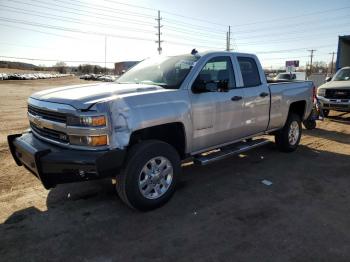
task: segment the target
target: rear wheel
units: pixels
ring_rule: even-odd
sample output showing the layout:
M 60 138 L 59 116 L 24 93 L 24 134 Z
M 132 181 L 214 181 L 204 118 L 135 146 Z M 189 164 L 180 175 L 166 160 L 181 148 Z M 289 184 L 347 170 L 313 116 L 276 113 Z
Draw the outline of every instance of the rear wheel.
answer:
M 287 152 L 291 152 L 296 150 L 299 144 L 301 137 L 302 130 L 300 117 L 297 115 L 293 113 L 289 114 L 289 115 L 284 127 L 279 131 L 276 133 L 275 138 L 275 142 L 280 151 Z
M 180 157 L 175 149 L 170 145 L 164 142 L 155 140 L 150 140 L 139 143 L 131 148 L 124 170 L 117 178 L 117 187 L 116 187 L 118 194 L 123 201 L 131 207 L 144 211 L 151 210 L 161 206 L 169 200 L 175 191 L 177 176 L 181 171 Z

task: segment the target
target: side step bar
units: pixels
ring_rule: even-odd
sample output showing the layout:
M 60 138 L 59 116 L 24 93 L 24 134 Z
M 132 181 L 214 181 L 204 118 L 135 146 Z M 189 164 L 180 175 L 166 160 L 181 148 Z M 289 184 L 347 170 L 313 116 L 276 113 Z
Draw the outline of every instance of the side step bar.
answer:
M 265 145 L 269 143 L 271 143 L 271 141 L 261 138 L 263 139 L 258 139 L 252 140 L 248 142 L 242 142 L 234 144 L 233 145 L 222 148 L 219 150 L 211 153 L 211 152 L 198 155 L 194 157 L 194 163 L 200 165 L 207 165 L 213 162 L 224 159 L 225 158 L 245 152 L 251 149 Z

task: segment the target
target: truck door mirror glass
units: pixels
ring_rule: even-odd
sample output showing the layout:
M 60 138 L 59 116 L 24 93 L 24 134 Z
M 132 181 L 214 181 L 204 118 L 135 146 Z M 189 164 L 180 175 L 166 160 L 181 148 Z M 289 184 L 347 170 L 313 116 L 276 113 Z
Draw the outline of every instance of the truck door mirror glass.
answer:
M 215 83 L 211 82 L 208 82 L 200 78 L 200 74 L 195 81 L 192 86 L 192 89 L 193 93 L 202 93 L 215 91 L 216 87 Z
M 332 78 L 328 76 L 329 77 L 326 77 L 325 81 L 328 82 L 330 82 Z

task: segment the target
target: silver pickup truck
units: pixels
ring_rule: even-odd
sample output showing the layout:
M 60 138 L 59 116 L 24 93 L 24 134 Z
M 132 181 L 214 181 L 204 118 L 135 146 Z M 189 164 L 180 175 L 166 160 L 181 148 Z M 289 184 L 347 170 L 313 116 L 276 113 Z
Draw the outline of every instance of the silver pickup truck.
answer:
M 146 59 L 131 69 L 113 83 L 98 83 L 51 89 L 33 94 L 28 100 L 28 116 L 31 130 L 23 134 L 8 135 L 8 141 L 11 152 L 17 164 L 24 166 L 40 179 L 44 187 L 48 189 L 58 184 L 108 177 L 116 178 L 116 189 L 122 200 L 130 206 L 140 210 L 148 210 L 158 207 L 168 201 L 174 192 L 178 176 L 181 172 L 181 163 L 186 160 L 191 160 L 196 164 L 205 165 L 217 160 L 266 144 L 268 140 L 256 137 L 268 134 L 274 135 L 277 146 L 281 151 L 290 152 L 296 150 L 301 137 L 301 121 L 308 117 L 312 109 L 315 90 L 312 82 L 287 82 L 268 84 L 259 61 L 255 55 L 229 52 L 208 52 L 168 57 L 162 56 Z

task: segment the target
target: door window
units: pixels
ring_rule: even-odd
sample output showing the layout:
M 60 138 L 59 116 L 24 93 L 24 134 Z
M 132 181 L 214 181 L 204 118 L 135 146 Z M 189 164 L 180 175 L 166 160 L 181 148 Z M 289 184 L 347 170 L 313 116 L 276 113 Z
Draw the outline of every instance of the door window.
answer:
M 224 56 L 220 57 L 216 57 L 209 60 L 203 68 L 197 77 L 194 84 L 196 87 L 200 86 L 205 89 L 206 92 L 220 92 L 227 91 L 230 89 L 235 88 L 235 81 L 233 69 L 232 64 L 230 57 Z
M 249 57 L 238 57 L 238 60 L 243 79 L 244 85 L 246 87 L 253 87 L 261 85 L 261 83 L 259 71 L 256 63 L 254 59 Z

